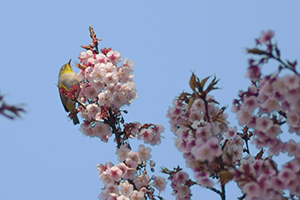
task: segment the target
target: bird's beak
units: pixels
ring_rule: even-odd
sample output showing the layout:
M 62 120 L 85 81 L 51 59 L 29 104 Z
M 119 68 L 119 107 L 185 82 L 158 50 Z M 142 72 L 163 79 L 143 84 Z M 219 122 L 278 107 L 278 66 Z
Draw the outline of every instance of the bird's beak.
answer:
M 70 59 L 68 63 L 70 66 L 71 64 L 71 60 L 73 59 Z

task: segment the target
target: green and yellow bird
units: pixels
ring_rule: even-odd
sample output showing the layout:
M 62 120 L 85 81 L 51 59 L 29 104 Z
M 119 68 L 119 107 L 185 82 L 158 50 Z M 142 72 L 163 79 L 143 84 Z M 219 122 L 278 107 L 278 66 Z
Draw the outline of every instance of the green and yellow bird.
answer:
M 61 100 L 66 112 L 70 112 L 70 116 L 73 120 L 74 125 L 79 124 L 79 120 L 77 116 L 76 103 L 77 98 L 80 91 L 80 83 L 76 73 L 72 70 L 70 63 L 71 63 L 71 58 L 70 61 L 62 66 L 59 73 L 58 82 L 58 86 Z M 62 90 L 67 91 L 67 94 L 69 92 L 69 95 L 64 94 L 60 91 Z M 72 96 L 71 94 L 70 96 L 70 92 L 73 92 Z

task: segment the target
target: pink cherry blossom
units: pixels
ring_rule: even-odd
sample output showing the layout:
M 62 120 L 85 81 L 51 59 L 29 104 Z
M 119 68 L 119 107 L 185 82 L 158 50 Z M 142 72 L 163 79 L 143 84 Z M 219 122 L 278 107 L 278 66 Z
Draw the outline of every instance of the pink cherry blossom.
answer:
M 278 102 L 277 98 L 276 98 L 272 96 L 273 97 L 269 97 L 266 101 L 261 104 L 261 107 L 267 110 L 268 113 L 271 113 L 269 112 L 280 110 L 279 102 Z
M 107 139 L 112 133 L 109 126 L 107 124 L 97 123 L 96 123 L 93 129 L 94 129 L 95 133 L 95 135 L 102 139 L 104 142 L 106 137 Z
M 122 162 L 127 158 L 128 154 L 130 151 L 130 150 L 127 145 L 122 145 L 117 151 L 118 158 L 120 162 Z
M 183 152 L 191 152 L 191 150 L 195 145 L 196 147 L 196 139 L 191 137 L 189 137 L 186 143 L 186 150 Z M 197 138 L 198 141 L 200 138 Z
M 292 75 L 294 76 L 290 75 L 287 75 L 283 77 L 282 80 L 284 84 L 289 90 L 298 89 L 299 87 L 300 81 L 300 77 L 298 76 Z
M 170 109 L 169 107 L 168 114 L 169 118 L 173 117 L 177 117 L 177 116 L 182 114 L 182 110 L 180 108 L 172 107 Z
M 237 116 L 239 120 L 239 125 L 242 126 L 250 122 L 251 118 L 251 114 L 252 112 L 251 110 L 247 110 L 241 109 L 237 112 Z
M 144 193 L 140 191 L 134 190 L 131 195 L 130 199 L 133 200 L 145 200 Z
M 257 119 L 256 117 L 256 126 L 257 130 L 259 130 L 263 132 L 265 132 L 270 129 L 273 125 L 273 123 L 268 117 L 264 117 L 262 118 L 258 117 Z
M 243 192 L 245 193 L 247 198 L 249 199 L 254 198 L 259 198 L 261 193 L 260 187 L 259 186 L 256 182 L 252 181 L 250 182 L 245 184 L 242 188 Z
M 282 151 L 282 150 L 284 146 L 285 145 L 281 142 L 282 141 L 276 138 L 272 138 L 274 139 L 269 139 L 267 145 L 268 146 L 270 147 L 268 151 L 268 154 L 271 156 L 275 155 L 279 155 L 279 152 Z
M 140 153 L 131 151 L 127 154 L 127 158 L 128 158 L 137 163 L 137 164 L 141 164 L 141 160 L 139 156 L 139 154 Z
M 157 188 L 160 192 L 164 190 L 166 186 L 166 182 L 165 178 L 161 177 L 157 176 L 159 177 L 155 177 L 154 181 L 153 186 Z
M 93 98 L 97 97 L 97 92 L 96 94 L 95 88 L 91 87 L 85 87 L 84 90 L 84 96 L 85 96 L 90 99 L 95 99 Z
M 198 99 L 196 99 L 191 107 L 191 111 L 197 111 L 199 112 L 200 110 L 200 113 L 205 110 L 205 105 L 203 101 L 204 100 Z
M 122 169 L 121 171 L 117 166 L 114 166 L 109 169 L 109 173 L 113 180 L 118 181 L 119 181 L 121 177 L 123 172 L 122 173 Z
M 139 189 L 144 186 L 147 186 L 149 184 L 149 180 L 150 180 L 147 174 L 143 174 L 139 175 L 133 180 L 135 185 L 137 189 Z
M 165 129 L 161 124 L 154 124 L 156 125 L 152 128 L 155 133 L 162 133 L 166 130 Z
M 128 165 L 127 167 L 126 164 L 122 162 L 123 163 L 117 164 L 116 163 L 116 167 L 118 167 L 122 172 L 122 176 L 120 177 L 124 178 L 127 173 L 129 168 L 128 169 Z
M 259 67 L 257 66 L 250 66 L 248 69 L 248 71 L 246 75 L 246 77 L 250 78 L 253 82 L 255 82 L 259 80 L 261 75 L 261 71 Z
M 187 151 L 187 142 L 184 140 L 180 138 L 176 138 L 175 141 L 175 145 L 178 149 L 179 150 L 183 152 Z
M 200 114 L 199 111 L 192 111 L 189 116 L 189 118 L 190 122 L 199 121 L 203 118 L 203 115 Z
M 230 139 L 235 137 L 237 133 L 237 128 L 235 127 L 228 127 L 228 132 L 227 130 L 224 134 L 227 139 Z
M 91 137 L 95 137 L 95 133 L 93 128 L 88 124 L 86 123 L 82 123 L 84 124 L 81 124 L 80 130 L 82 133 Z M 82 116 L 82 113 L 81 114 Z
M 104 78 L 103 79 L 103 80 L 106 84 L 108 86 L 112 86 L 114 85 L 119 81 L 117 73 L 114 71 L 112 72 L 110 72 L 106 73 Z
M 126 174 L 123 174 L 123 179 L 127 179 L 132 180 L 134 179 L 135 173 L 138 171 L 134 168 L 132 168 L 128 167 L 127 170 Z
M 161 142 L 161 137 L 162 139 L 161 133 L 155 133 L 153 138 L 151 142 L 149 143 L 152 145 L 159 145 Z
M 262 31 L 261 35 L 262 33 L 262 35 L 258 40 L 259 42 L 263 44 L 267 42 L 270 42 L 271 38 L 274 36 L 274 32 L 270 30 L 267 32 Z
M 300 122 L 299 113 L 294 111 L 289 111 L 287 114 L 287 124 L 288 122 L 289 126 L 294 127 L 298 127 L 300 126 Z
M 195 158 L 201 161 L 205 161 L 212 162 L 214 158 L 221 155 L 221 151 L 218 147 L 218 139 L 216 138 L 211 138 L 210 140 L 203 145 L 199 146 L 199 145 L 193 147 L 191 151 Z
M 107 57 L 109 60 L 111 62 L 115 64 L 116 64 L 122 60 L 122 58 L 119 52 L 111 50 L 111 51 L 107 53 Z
M 81 60 L 80 62 L 82 62 L 82 60 L 86 59 L 87 57 L 87 53 L 85 52 L 80 52 L 79 57 L 80 61 Z
M 119 184 L 120 190 L 121 195 L 124 195 L 126 197 L 130 197 L 131 194 L 133 190 L 133 185 L 131 184 L 126 180 L 125 181 Z
M 197 180 L 197 184 L 201 185 L 202 187 L 211 188 L 214 184 L 214 182 L 207 178 L 198 178 Z
M 273 176 L 271 180 L 273 187 L 275 190 L 284 189 L 286 189 L 287 185 L 285 185 L 283 181 L 281 181 L 278 177 L 274 176 Z
M 191 195 L 191 191 L 189 187 L 187 186 L 177 186 L 176 189 L 177 192 L 176 195 L 178 199 L 184 199 L 188 197 L 188 200 Z
M 114 182 L 114 180 L 111 175 L 110 175 L 108 171 L 106 171 L 104 172 L 100 174 L 99 173 L 99 178 L 103 181 L 105 185 L 109 185 L 107 184 L 112 183 Z
M 142 129 L 138 135 L 138 139 L 144 139 L 145 143 L 150 143 L 152 140 L 154 136 L 153 134 L 153 130 L 151 129 L 143 129 L 143 131 Z
M 101 65 L 99 62 L 97 65 L 96 63 L 92 71 L 89 75 L 90 79 L 89 78 L 90 82 L 98 82 L 103 80 L 105 75 L 105 64 L 101 63 Z
M 86 106 L 86 108 L 87 112 L 86 110 L 88 117 L 88 119 L 94 119 L 97 113 L 100 112 L 100 108 L 96 105 L 94 104 L 90 104 Z
M 105 90 L 105 91 L 99 94 L 98 97 L 99 98 L 98 102 L 100 106 L 105 106 L 103 105 L 107 106 L 110 106 L 111 104 L 111 99 L 112 95 L 110 91 L 109 90 Z
M 139 149 L 138 154 L 140 158 L 142 161 L 146 161 L 150 159 L 151 157 L 150 153 L 151 149 L 147 147 L 146 147 L 143 145 L 139 145 Z
M 108 195 L 107 196 L 108 199 L 108 196 L 113 194 L 117 194 L 119 193 L 118 189 L 116 185 L 112 183 L 108 183 L 110 184 L 106 185 L 106 187 L 102 192 L 102 194 Z M 104 199 L 106 199 L 105 197 Z
M 97 164 L 97 170 L 99 170 L 98 174 L 99 173 L 100 174 L 110 169 L 113 165 L 112 163 L 107 161 L 105 165 L 99 164 Z
M 117 200 L 129 200 L 131 199 L 123 195 L 119 195 L 121 196 L 117 197 Z
M 189 176 L 188 175 L 187 173 L 183 171 L 180 171 L 176 173 L 173 178 L 173 183 L 177 185 L 179 185 L 183 184 L 187 181 Z
M 196 130 L 195 134 L 196 138 L 208 139 L 213 136 L 212 131 L 211 133 L 211 129 L 209 125 L 208 125 L 204 127 L 200 127 L 197 129 Z
M 107 59 L 105 55 L 101 53 L 100 53 L 96 55 L 96 60 L 95 58 L 96 63 L 104 63 L 104 65 L 107 61 Z
M 266 131 L 266 135 L 271 138 L 273 139 L 276 138 L 277 135 L 283 132 L 281 131 L 280 126 L 279 124 L 274 124 Z
M 285 169 L 282 169 L 282 171 L 280 171 L 278 175 L 278 179 L 282 181 L 285 185 L 288 185 L 291 181 L 295 180 L 296 176 L 295 178 L 295 174 L 291 169 L 287 168 L 283 168 Z

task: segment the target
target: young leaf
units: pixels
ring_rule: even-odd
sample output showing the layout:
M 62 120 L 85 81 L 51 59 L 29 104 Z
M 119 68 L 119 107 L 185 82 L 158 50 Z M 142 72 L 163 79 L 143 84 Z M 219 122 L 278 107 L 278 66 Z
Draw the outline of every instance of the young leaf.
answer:
M 202 83 L 200 83 L 202 90 L 206 82 L 211 76 L 207 76 L 209 77 L 204 78 L 201 82 Z
M 193 72 L 189 82 L 190 87 L 194 92 L 195 90 L 196 80 L 197 78 L 195 74 Z
M 267 53 L 264 51 L 262 51 L 256 48 L 252 48 L 254 49 L 246 49 L 247 51 L 247 53 L 258 54 L 259 55 L 263 55 Z

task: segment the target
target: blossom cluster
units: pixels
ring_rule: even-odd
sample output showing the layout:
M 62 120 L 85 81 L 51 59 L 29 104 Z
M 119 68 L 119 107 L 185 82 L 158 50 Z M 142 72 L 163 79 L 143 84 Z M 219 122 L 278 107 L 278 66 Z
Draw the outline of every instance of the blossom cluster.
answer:
M 300 77 L 297 75 L 287 75 L 280 78 L 277 73 L 257 80 L 259 86 L 255 85 L 250 86 L 247 91 L 240 93 L 240 99 L 235 100 L 233 109 L 237 114 L 240 125 L 246 125 L 250 128 L 253 128 L 255 137 L 253 141 L 256 145 L 256 147 L 261 148 L 265 146 L 269 148 L 269 155 L 278 155 L 279 151 L 283 151 L 284 148 L 288 148 L 289 143 L 284 143 L 280 138 L 280 134 L 282 133 L 281 126 L 285 122 L 288 124 L 290 133 L 296 132 L 300 136 L 300 82 Z M 296 157 L 300 157 L 300 154 L 297 154 Z
M 124 124 L 124 129 L 125 135 L 126 135 L 131 138 L 137 137 L 139 140 L 143 140 L 145 144 L 146 143 L 153 145 L 159 145 L 161 142 L 161 133 L 164 132 L 164 128 L 162 125 L 158 124 L 149 124 L 151 123 L 145 124 L 141 124 L 137 122 L 133 122 L 135 123 L 128 123 Z
M 228 131 L 224 133 L 224 137 L 221 143 L 223 147 L 222 156 L 222 160 L 224 163 L 236 165 L 240 164 L 240 162 L 242 159 L 242 154 L 244 150 L 243 148 L 244 142 L 241 136 L 242 135 L 237 134 L 237 131 L 236 127 L 228 127 Z M 226 145 L 223 144 L 227 143 L 226 144 Z
M 190 187 L 195 184 L 190 178 L 189 180 L 189 175 L 180 168 L 178 166 L 177 168 L 173 168 L 175 169 L 171 171 L 166 168 L 163 168 L 162 172 L 168 174 L 169 176 L 169 178 L 168 179 L 172 181 L 171 186 L 173 189 L 173 193 L 176 197 L 176 200 L 188 200 L 190 199 L 192 195 Z
M 257 45 L 266 45 L 266 51 L 258 48 L 248 49 L 248 53 L 259 55 L 261 59 L 255 60 L 250 58 L 247 76 L 251 79 L 252 84 L 247 91 L 239 91 L 239 98 L 234 100 L 232 111 L 236 112 L 238 120 L 240 126 L 244 126 L 243 133 L 238 133 L 236 127 L 228 127 L 227 116 L 224 112 L 225 107 L 219 108 L 215 99 L 207 94 L 212 90 L 218 88 L 214 87 L 218 81 L 214 79 L 205 90 L 204 86 L 208 79 L 207 77 L 201 81 L 193 74 L 190 80 L 190 86 L 194 93 L 183 93 L 173 101 L 173 107 L 169 108 L 167 116 L 170 120 L 171 129 L 176 136 L 175 145 L 183 154 L 188 167 L 193 169 L 196 184 L 209 188 L 217 193 L 224 199 L 224 185 L 233 178 L 242 190 L 245 198 L 250 200 L 263 199 L 282 199 L 284 189 L 288 189 L 292 199 L 296 196 L 300 197 L 300 184 L 295 180 L 300 180 L 300 145 L 292 139 L 284 143 L 280 138 L 283 123 L 289 126 L 288 132 L 300 135 L 300 75 L 295 69 L 297 62 L 289 62 L 285 63 L 281 60 L 279 48 L 271 42 L 274 32 L 263 32 L 261 37 L 256 40 Z M 271 59 L 277 60 L 280 64 L 277 72 L 266 76 L 262 76 L 261 67 Z M 272 157 L 282 152 L 286 153 L 293 158 L 279 170 Z M 251 157 L 248 143 L 250 139 L 260 150 L 256 157 Z M 190 198 L 189 187 L 194 184 L 181 183 L 186 189 L 186 194 L 177 198 Z M 220 179 L 222 191 L 215 189 L 211 178 Z M 284 68 L 293 71 L 292 75 L 280 75 Z M 173 170 L 168 172 L 170 178 L 176 177 Z M 187 175 L 179 169 L 185 180 L 189 180 Z M 267 150 L 268 157 L 263 157 L 264 150 Z M 178 193 L 172 181 L 174 193 Z M 248 153 L 248 157 L 243 157 L 244 152 Z
M 256 159 L 253 157 L 249 156 L 242 161 L 238 171 L 237 169 L 234 173 L 235 180 L 242 189 L 243 193 L 246 195 L 246 199 L 252 200 L 257 199 L 273 200 L 276 199 L 281 200 L 284 193 L 283 190 L 287 189 L 291 192 L 291 197 L 294 195 L 300 196 L 300 184 L 298 183 L 300 179 L 300 159 L 296 159 L 292 161 L 287 163 L 283 166 L 281 171 L 278 171 L 276 165 L 274 161 L 270 159 Z
M 221 170 L 221 166 L 225 161 L 230 165 L 235 165 L 241 158 L 243 142 L 239 134 L 237 136 L 236 128 L 228 127 L 227 116 L 227 114 L 223 113 L 224 109 L 217 106 L 216 102 L 212 96 L 207 96 L 203 99 L 199 98 L 195 100 L 191 100 L 196 95 L 190 95 L 190 100 L 192 103 L 186 103 L 184 99 L 186 98 L 177 97 L 173 102 L 174 107 L 169 108 L 167 116 L 170 119 L 171 129 L 176 135 L 175 145 L 183 154 L 188 167 L 193 169 L 198 184 L 204 187 L 212 187 L 215 183 L 208 177 L 215 176 Z
M 122 58 L 119 52 L 109 49 L 103 49 L 101 53 L 95 55 L 92 51 L 81 52 L 79 57 L 80 61 L 80 64 L 86 66 L 79 72 L 78 76 L 82 84 L 81 92 L 79 96 L 81 102 L 91 101 L 95 103 L 100 106 L 111 106 L 117 109 L 124 104 L 129 105 L 133 99 L 137 97 L 136 89 L 135 88 L 135 84 L 131 79 L 135 76 L 131 72 L 133 71 L 134 61 L 128 61 L 125 59 L 120 67 L 117 67 L 117 65 L 122 59 Z
M 168 174 L 174 194 L 178 200 L 189 200 L 192 196 L 190 187 L 197 184 L 207 188 L 219 194 L 221 199 L 225 199 L 225 184 L 231 180 L 235 180 L 244 194 L 241 199 L 251 200 L 264 199 L 268 200 L 283 199 L 284 190 L 289 190 L 290 199 L 300 196 L 300 144 L 292 140 L 285 142 L 280 139 L 283 123 L 289 127 L 288 131 L 300 135 L 300 75 L 295 69 L 297 62 L 283 62 L 280 57 L 280 50 L 271 42 L 274 32 L 268 31 L 255 41 L 257 45 L 266 45 L 266 51 L 258 48 L 247 49 L 248 53 L 260 56 L 259 60 L 250 59 L 247 76 L 251 79 L 252 84 L 247 91 L 240 91 L 238 98 L 234 100 L 232 111 L 237 113 L 240 126 L 244 126 L 242 133 L 238 132 L 236 127 L 230 127 L 225 111 L 226 107 L 219 107 L 217 101 L 209 93 L 217 88 L 218 79 L 214 78 L 208 86 L 204 87 L 210 77 L 199 80 L 193 72 L 189 82 L 192 94 L 184 92 L 173 100 L 173 106 L 169 108 L 167 116 L 170 120 L 171 128 L 175 135 L 175 146 L 182 152 L 186 162 L 186 166 L 193 170 L 196 181 L 192 181 L 187 174 L 179 166 L 172 171 L 162 167 L 162 172 Z M 92 28 L 90 29 L 93 42 L 88 46 L 83 46 L 87 51 L 80 53 L 78 66 L 81 70 L 78 75 L 81 83 L 81 91 L 79 95 L 80 109 L 81 116 L 85 119 L 80 130 L 90 137 L 98 137 L 105 142 L 112 134 L 116 134 L 117 153 L 120 163 L 114 165 L 108 161 L 105 165 L 98 164 L 99 177 L 104 183 L 104 188 L 99 196 L 100 199 L 115 200 L 126 200 L 133 199 L 138 200 L 162 198 L 154 190 L 163 191 L 166 184 L 164 177 L 149 176 L 148 169 L 153 172 L 155 164 L 151 159 L 150 148 L 140 145 L 137 152 L 131 151 L 128 138 L 136 138 L 150 145 L 160 145 L 164 128 L 158 124 L 125 123 L 121 112 L 128 113 L 119 109 L 124 105 L 129 105 L 137 95 L 132 73 L 134 62 L 125 59 L 120 67 L 116 66 L 122 59 L 120 53 L 111 49 L 102 49 L 99 54 L 97 46 L 98 40 Z M 280 64 L 277 72 L 263 77 L 261 67 L 271 59 L 276 59 Z M 271 157 L 283 152 L 292 158 L 279 169 Z M 261 150 L 255 157 L 251 156 L 248 144 L 249 139 Z M 282 69 L 293 71 L 292 75 L 281 76 Z M 214 179 L 219 179 L 221 190 L 214 188 Z M 268 156 L 264 158 L 265 146 L 267 150 Z M 248 155 L 243 157 L 245 151 Z
M 108 161 L 105 165 L 99 164 L 96 166 L 99 171 L 99 177 L 104 183 L 104 187 L 105 187 L 99 197 L 100 199 L 109 200 L 144 200 L 147 196 L 149 199 L 153 199 L 154 193 L 154 187 L 160 191 L 164 190 L 166 183 L 165 179 L 161 177 L 152 177 L 150 178 L 146 172 L 146 168 L 147 164 L 153 165 L 152 161 L 149 160 L 151 157 L 150 153 L 151 149 L 142 145 L 139 146 L 138 152 L 131 151 L 128 145 L 122 145 L 117 151 L 118 158 L 121 163 L 114 165 Z
M 284 152 L 291 148 L 291 142 L 283 142 L 280 137 L 282 130 L 281 126 L 286 123 L 288 125 L 290 133 L 295 133 L 300 136 L 300 77 L 295 68 L 296 62 L 283 65 L 281 63 L 280 54 L 277 46 L 272 44 L 271 39 L 274 34 L 272 31 L 265 33 L 263 32 L 262 37 L 256 41 L 267 44 L 267 51 L 260 50 L 260 54 L 264 55 L 262 59 L 257 62 L 251 58 L 249 61 L 249 67 L 246 76 L 250 78 L 253 84 L 249 87 L 247 91 L 240 91 L 239 98 L 234 100 L 232 110 L 237 113 L 238 120 L 241 126 L 245 125 L 254 130 L 254 138 L 253 142 L 257 148 L 269 147 L 268 151 L 269 155 L 278 155 L 280 151 Z M 280 65 L 278 71 L 268 76 L 262 76 L 261 69 L 264 63 L 271 58 L 275 59 L 280 62 Z M 285 68 L 295 72 L 291 75 L 280 76 L 281 71 Z M 296 151 L 288 153 L 298 158 L 300 157 L 300 152 Z M 276 49 L 275 53 L 273 53 L 273 49 Z
M 264 148 L 267 152 L 269 157 L 262 159 L 260 155 L 259 158 L 248 157 L 242 160 L 242 165 L 232 174 L 244 193 L 247 199 L 282 199 L 284 189 L 289 190 L 291 199 L 295 196 L 300 197 L 300 185 L 298 180 L 300 180 L 300 143 L 293 140 L 286 141 L 282 141 L 282 124 L 288 125 L 288 132 L 300 135 L 300 75 L 295 69 L 297 62 L 290 62 L 284 63 L 280 57 L 280 52 L 276 44 L 272 44 L 271 40 L 275 33 L 270 31 L 266 33 L 262 32 L 262 37 L 256 40 L 258 45 L 266 45 L 266 50 L 261 50 L 257 48 L 248 50 L 248 53 L 260 55 L 261 59 L 258 60 L 250 59 L 247 77 L 251 78 L 252 84 L 247 91 L 240 91 L 239 98 L 234 100 L 232 111 L 236 112 L 241 127 L 245 125 L 252 131 L 253 137 L 252 143 L 258 148 Z M 280 63 L 277 72 L 271 74 L 263 77 L 261 70 L 264 64 L 272 58 Z M 270 156 L 279 155 L 280 152 L 287 153 L 292 159 L 284 164 L 281 170 L 277 169 L 277 166 Z M 293 72 L 291 74 L 282 75 L 283 68 Z
M 112 131 L 104 124 L 107 122 L 112 120 L 108 118 L 118 112 L 120 107 L 124 105 L 128 105 L 138 96 L 136 92 L 135 85 L 132 79 L 135 76 L 132 74 L 133 70 L 134 62 L 129 60 L 125 59 L 120 67 L 116 66 L 122 59 L 120 53 L 109 48 L 110 49 L 102 49 L 100 54 L 90 50 L 81 52 L 79 56 L 80 62 L 77 66 L 81 69 L 78 75 L 81 85 L 81 91 L 78 98 L 81 103 L 85 105 L 85 107 L 81 109 L 81 116 L 85 119 L 85 123 L 82 124 L 81 129 L 86 135 L 99 137 L 106 142 Z

